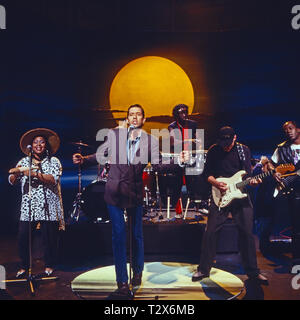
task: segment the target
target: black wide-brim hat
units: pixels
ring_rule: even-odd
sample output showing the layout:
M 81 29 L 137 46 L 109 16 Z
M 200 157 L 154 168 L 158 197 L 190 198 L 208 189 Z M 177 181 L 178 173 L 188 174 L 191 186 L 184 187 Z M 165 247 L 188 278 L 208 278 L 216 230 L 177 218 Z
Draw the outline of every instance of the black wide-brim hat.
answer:
M 47 140 L 50 148 L 49 152 L 50 151 L 51 155 L 55 154 L 59 148 L 60 144 L 60 139 L 58 135 L 53 131 L 49 129 L 45 128 L 37 128 L 28 131 L 24 134 L 23 135 L 20 140 L 20 147 L 23 153 L 27 155 L 29 154 L 29 151 L 27 147 L 28 145 L 32 145 L 33 139 L 38 136 L 42 136 L 46 138 Z
M 228 126 L 224 126 L 226 127 L 222 127 L 219 131 L 217 142 L 217 144 L 223 148 L 230 146 L 233 141 L 235 134 L 235 132 L 233 128 Z

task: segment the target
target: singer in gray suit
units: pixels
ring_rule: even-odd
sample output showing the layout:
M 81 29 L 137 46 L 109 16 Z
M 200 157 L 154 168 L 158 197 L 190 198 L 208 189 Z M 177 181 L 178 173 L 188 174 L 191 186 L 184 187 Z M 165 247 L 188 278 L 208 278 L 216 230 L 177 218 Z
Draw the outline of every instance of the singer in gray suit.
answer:
M 132 218 L 133 260 L 132 266 L 133 272 L 132 285 L 137 286 L 141 284 L 144 265 L 144 245 L 142 225 L 143 204 L 143 186 L 142 175 L 145 167 L 150 161 L 155 170 L 159 170 L 160 157 L 158 139 L 146 133 L 142 128 L 146 120 L 144 111 L 141 105 L 136 104 L 128 108 L 126 120 L 128 127 L 119 127 L 109 130 L 106 141 L 99 148 L 96 154 L 84 157 L 79 154 L 73 155 L 73 162 L 77 164 L 85 162 L 105 164 L 109 159 L 110 167 L 104 197 L 107 204 L 110 215 L 112 226 L 112 242 L 116 274 L 116 279 L 118 287 L 118 294 L 126 296 L 130 294 L 126 264 L 127 260 L 126 251 L 126 227 L 124 219 L 124 209 Z M 185 162 L 185 154 L 183 153 L 180 160 Z

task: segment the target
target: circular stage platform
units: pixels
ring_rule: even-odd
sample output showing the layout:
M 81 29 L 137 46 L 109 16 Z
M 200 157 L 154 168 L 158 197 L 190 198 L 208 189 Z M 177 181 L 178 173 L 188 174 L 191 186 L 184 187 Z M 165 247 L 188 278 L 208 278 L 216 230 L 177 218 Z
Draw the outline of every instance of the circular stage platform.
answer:
M 133 288 L 135 295 L 134 300 L 229 300 L 237 297 L 244 291 L 244 284 L 239 278 L 232 274 L 215 268 L 211 270 L 210 278 L 206 278 L 198 282 L 191 282 L 193 272 L 197 269 L 197 265 L 185 263 L 163 262 L 151 262 L 145 263 L 142 286 Z M 115 271 L 114 266 L 106 266 L 85 272 L 74 279 L 71 284 L 72 292 L 85 299 L 109 299 L 109 295 L 117 289 L 115 278 Z

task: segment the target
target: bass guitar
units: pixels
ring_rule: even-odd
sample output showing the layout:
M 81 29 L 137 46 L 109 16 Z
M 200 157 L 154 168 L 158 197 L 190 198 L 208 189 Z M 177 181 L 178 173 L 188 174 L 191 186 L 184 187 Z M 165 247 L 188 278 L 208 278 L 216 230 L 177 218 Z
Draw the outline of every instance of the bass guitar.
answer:
M 277 185 L 274 191 L 273 196 L 275 198 L 282 195 L 288 194 L 292 191 L 292 187 L 293 183 L 297 180 L 300 175 L 300 169 L 299 169 L 300 165 L 298 162 L 295 168 L 299 170 L 297 170 L 293 172 L 287 174 L 283 174 L 281 175 L 282 181 L 279 183 Z

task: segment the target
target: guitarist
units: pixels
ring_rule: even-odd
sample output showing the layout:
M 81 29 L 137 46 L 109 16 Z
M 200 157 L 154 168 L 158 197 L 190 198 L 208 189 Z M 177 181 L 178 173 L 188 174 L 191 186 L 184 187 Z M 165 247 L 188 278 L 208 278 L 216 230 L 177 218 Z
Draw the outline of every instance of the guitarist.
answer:
M 229 206 L 219 209 L 213 201 L 210 202 L 208 220 L 202 243 L 200 263 L 197 270 L 192 277 L 192 281 L 198 281 L 209 276 L 212 267 L 216 252 L 217 234 L 227 219 L 230 212 L 239 229 L 239 236 L 241 256 L 245 271 L 249 278 L 254 279 L 261 284 L 269 285 L 266 277 L 261 274 L 257 266 L 256 251 L 254 237 L 252 233 L 253 221 L 253 208 L 249 197 L 244 199 L 235 199 Z M 222 193 L 226 191 L 228 187 L 225 183 L 217 181 L 217 177 L 230 177 L 239 171 L 244 170 L 251 176 L 251 155 L 248 147 L 237 142 L 237 137 L 233 128 L 227 126 L 220 129 L 219 132 L 217 143 L 211 146 L 208 151 L 203 175 L 211 185 L 219 189 Z M 261 180 L 251 179 L 250 185 L 255 186 L 262 182 Z
M 279 144 L 271 158 L 272 162 L 276 165 L 287 163 L 293 163 L 297 169 L 299 169 L 300 163 L 300 130 L 295 121 L 288 121 L 283 124 L 283 130 L 287 139 L 287 140 L 280 144 Z M 300 194 L 300 177 L 296 175 L 288 178 L 289 183 L 289 187 L 292 187 L 292 191 L 289 193 L 288 197 L 289 211 L 291 215 L 292 229 L 292 254 L 293 258 L 292 265 L 300 265 Z M 285 182 L 285 179 L 281 179 L 279 173 L 276 173 L 275 176 L 276 180 L 280 183 Z

